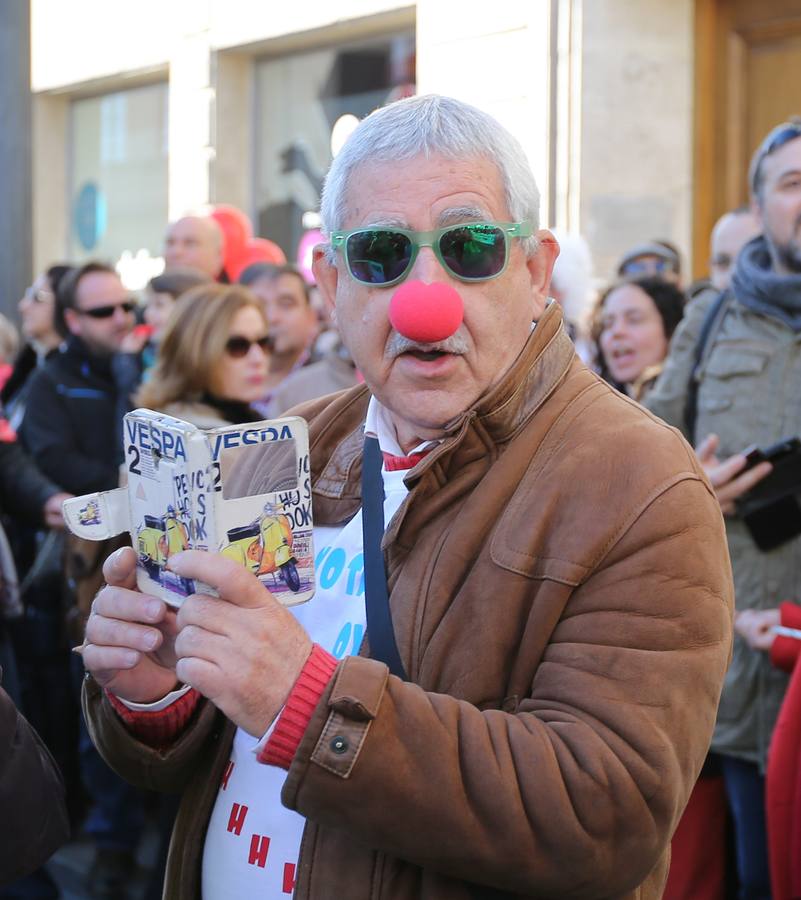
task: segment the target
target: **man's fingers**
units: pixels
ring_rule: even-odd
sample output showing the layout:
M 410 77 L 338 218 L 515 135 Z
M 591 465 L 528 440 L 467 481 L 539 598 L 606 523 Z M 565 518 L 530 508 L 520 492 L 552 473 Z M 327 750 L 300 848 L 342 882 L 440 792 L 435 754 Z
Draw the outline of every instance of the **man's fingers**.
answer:
M 116 670 L 127 670 L 132 669 L 141 661 L 141 655 L 138 651 L 125 647 L 95 645 L 88 642 L 84 647 L 82 656 L 85 668 L 101 683 L 108 680 Z M 108 673 L 109 677 L 103 678 L 103 672 Z
M 182 682 L 189 685 L 197 690 L 208 699 L 214 702 L 219 693 L 222 676 L 220 669 L 214 663 L 194 657 L 186 657 L 178 660 L 176 667 L 176 677 Z
M 712 469 L 707 471 L 710 481 L 715 488 L 721 487 L 726 485 L 742 471 L 746 464 L 746 458 L 742 455 L 738 454 L 730 457 Z
M 744 472 L 733 480 L 726 486 L 726 499 L 731 500 L 737 499 L 752 488 L 772 471 L 772 465 L 767 462 L 763 462 Z M 739 458 L 744 460 L 744 456 Z
M 696 447 L 696 454 L 702 464 L 715 461 L 715 454 L 720 441 L 716 434 L 710 434 Z
M 92 605 L 92 613 L 111 619 L 148 624 L 156 624 L 162 621 L 168 612 L 165 602 L 157 598 L 126 588 L 107 586 L 98 593 Z
M 184 658 L 194 657 L 212 662 L 219 663 L 229 650 L 228 640 L 225 636 L 207 631 L 195 625 L 188 625 L 181 629 L 174 642 L 175 654 L 179 659 Z
M 219 554 L 198 550 L 186 550 L 171 556 L 168 561 L 167 567 L 181 577 L 199 580 L 218 590 L 225 600 L 238 606 L 253 608 L 264 606 L 269 591 L 250 573 L 240 564 Z
M 180 630 L 192 625 L 197 625 L 210 632 L 221 634 L 226 634 L 225 623 L 229 619 L 225 615 L 226 610 L 231 608 L 228 604 L 220 598 L 196 594 L 186 598 L 176 614 L 176 626 Z
M 145 652 L 154 651 L 162 643 L 162 633 L 157 629 L 115 619 L 109 619 L 99 615 L 93 615 L 88 620 L 86 630 L 86 642 L 97 645 L 123 647 Z
M 103 575 L 107 584 L 132 589 L 136 586 L 136 554 L 132 547 L 122 547 L 108 557 L 103 566 Z

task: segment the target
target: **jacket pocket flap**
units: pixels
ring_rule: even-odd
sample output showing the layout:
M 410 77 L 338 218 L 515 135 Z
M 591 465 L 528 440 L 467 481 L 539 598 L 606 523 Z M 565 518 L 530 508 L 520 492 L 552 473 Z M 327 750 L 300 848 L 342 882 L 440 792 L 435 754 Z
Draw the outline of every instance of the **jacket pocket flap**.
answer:
M 706 372 L 710 375 L 721 378 L 744 374 L 759 374 L 764 370 L 768 359 L 768 353 L 760 350 L 733 349 L 722 347 L 711 354 L 706 366 Z
M 535 555 L 511 546 L 504 540 L 493 541 L 491 557 L 496 564 L 507 570 L 534 580 L 548 580 L 574 587 L 579 585 L 586 577 L 589 571 L 586 567 L 567 559 Z

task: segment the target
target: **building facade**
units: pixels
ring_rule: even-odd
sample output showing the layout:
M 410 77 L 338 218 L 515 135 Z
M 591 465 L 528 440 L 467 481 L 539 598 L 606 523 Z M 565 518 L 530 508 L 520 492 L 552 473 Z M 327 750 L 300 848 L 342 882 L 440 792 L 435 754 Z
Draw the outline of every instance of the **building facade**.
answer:
M 353 120 L 395 97 L 432 91 L 458 96 L 491 112 L 520 138 L 532 164 L 543 196 L 542 223 L 582 233 L 590 243 L 599 277 L 611 276 L 618 255 L 634 243 L 658 237 L 674 241 L 699 274 L 705 267 L 705 240 L 716 215 L 745 198 L 745 178 L 737 169 L 748 156 L 760 124 L 746 127 L 766 90 L 776 58 L 755 77 L 755 64 L 779 47 L 782 65 L 801 57 L 801 23 L 796 0 L 766 0 L 758 13 L 744 0 L 500 0 L 493 4 L 471 0 L 341 0 L 336 4 L 314 0 L 299 4 L 256 4 L 246 0 L 72 0 L 32 0 L 34 269 L 58 260 L 99 256 L 117 261 L 130 287 L 138 287 L 158 265 L 166 221 L 209 204 L 230 203 L 248 212 L 258 233 L 279 242 L 291 259 L 305 231 L 316 227 L 320 185 L 333 151 Z M 769 106 L 773 117 L 795 112 L 790 95 Z M 740 58 L 732 61 L 731 41 L 737 38 Z M 732 71 L 745 87 L 732 89 Z

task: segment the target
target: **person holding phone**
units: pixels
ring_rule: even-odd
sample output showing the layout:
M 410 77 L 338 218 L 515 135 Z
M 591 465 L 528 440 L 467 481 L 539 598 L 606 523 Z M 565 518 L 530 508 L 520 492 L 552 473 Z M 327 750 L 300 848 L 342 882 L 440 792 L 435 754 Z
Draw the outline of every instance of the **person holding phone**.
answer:
M 744 245 L 738 257 L 731 283 L 716 317 L 710 318 L 716 295 L 705 295 L 690 304 L 673 340 L 663 372 L 644 404 L 669 423 L 685 429 L 715 489 L 725 520 L 734 578 L 737 609 L 741 625 L 754 614 L 775 608 L 781 599 L 801 604 L 801 537 L 788 528 L 781 543 L 765 550 L 738 511 L 774 468 L 767 460 L 749 468 L 745 451 L 752 446 L 764 448 L 801 433 L 801 406 L 795 386 L 801 381 L 801 118 L 795 117 L 774 127 L 756 150 L 749 169 L 752 208 L 764 232 Z M 744 634 L 740 627 L 720 704 L 712 748 L 720 757 L 735 829 L 738 874 L 743 898 L 769 898 L 771 893 L 764 811 L 764 773 L 773 730 L 789 680 Z M 695 393 L 697 414 L 692 434 L 688 431 L 688 399 Z M 704 351 L 697 362 L 699 343 Z

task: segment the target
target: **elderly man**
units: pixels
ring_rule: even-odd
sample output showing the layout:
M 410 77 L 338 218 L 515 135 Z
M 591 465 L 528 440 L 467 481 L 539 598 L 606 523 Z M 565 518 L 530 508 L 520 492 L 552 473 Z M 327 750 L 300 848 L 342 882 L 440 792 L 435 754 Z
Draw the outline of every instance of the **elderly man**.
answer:
M 190 267 L 206 274 L 214 279 L 218 279 L 223 269 L 224 240 L 222 231 L 214 219 L 208 216 L 188 215 L 177 220 L 169 225 L 165 237 L 164 250 L 165 268 L 169 269 Z
M 719 509 L 692 452 L 677 434 L 607 387 L 578 360 L 547 289 L 557 246 L 548 231 L 537 231 L 538 193 L 521 147 L 492 117 L 456 100 L 427 95 L 401 101 L 367 116 L 336 158 L 327 179 L 322 209 L 330 244 L 315 251 L 315 274 L 366 384 L 299 408 L 310 424 L 318 580 L 315 598 L 289 612 L 237 564 L 196 550 L 175 557 L 170 568 L 218 587 L 221 598 L 193 596 L 176 613 L 134 589 L 133 554 L 125 551 L 107 561 L 108 586 L 98 595 L 85 637 L 85 706 L 97 744 L 120 772 L 142 784 L 184 792 L 170 853 L 165 898 L 282 897 L 294 890 L 297 898 L 471 898 L 495 896 L 658 897 L 665 877 L 668 841 L 705 755 L 730 646 L 731 584 Z

